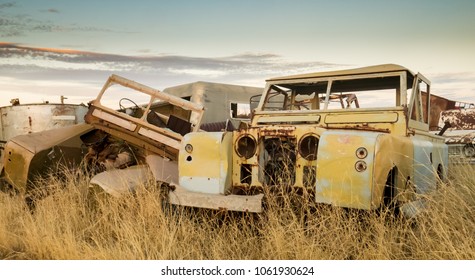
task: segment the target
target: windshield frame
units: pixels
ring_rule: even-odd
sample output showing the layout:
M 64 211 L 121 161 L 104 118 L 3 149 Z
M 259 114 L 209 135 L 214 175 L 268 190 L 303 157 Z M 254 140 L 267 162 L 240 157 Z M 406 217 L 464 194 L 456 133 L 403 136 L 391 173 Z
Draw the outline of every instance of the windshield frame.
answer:
M 298 88 L 307 88 L 310 93 L 312 87 L 315 89 L 314 94 L 324 98 L 323 103 L 313 107 L 308 111 L 335 110 L 339 109 L 329 109 L 329 104 L 334 99 L 334 95 L 356 93 L 367 90 L 394 89 L 395 107 L 400 107 L 407 106 L 408 102 L 407 95 L 407 90 L 412 87 L 414 76 L 408 74 L 406 70 L 397 71 L 380 73 L 371 73 L 336 76 L 300 78 L 294 79 L 272 80 L 268 81 L 256 112 L 274 112 L 277 110 L 269 110 L 268 102 L 272 95 L 275 91 L 284 92 L 284 88 L 289 89 L 290 100 L 295 100 L 295 90 Z M 286 110 L 287 105 L 284 101 L 284 105 L 280 111 L 291 112 L 300 111 L 302 110 Z M 344 110 L 349 107 L 342 106 Z

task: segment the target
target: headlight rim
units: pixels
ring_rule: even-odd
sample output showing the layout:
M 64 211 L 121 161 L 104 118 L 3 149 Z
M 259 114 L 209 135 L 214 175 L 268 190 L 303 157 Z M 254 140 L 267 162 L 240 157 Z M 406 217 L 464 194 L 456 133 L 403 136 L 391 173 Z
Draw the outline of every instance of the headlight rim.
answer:
M 318 156 L 318 148 L 320 139 L 319 135 L 311 132 L 311 133 L 304 134 L 300 139 L 298 143 L 298 152 L 300 156 L 309 161 L 313 161 L 317 160 Z M 313 154 L 312 153 L 311 151 L 308 151 L 308 154 L 304 154 L 303 150 L 302 149 L 302 145 L 306 138 L 307 139 L 310 137 L 312 137 L 316 139 L 316 145 L 315 143 L 316 148 Z M 310 155 L 310 159 L 309 157 Z
M 249 134 L 243 134 L 238 137 L 235 142 L 235 151 L 238 156 L 243 158 L 248 159 L 252 158 L 256 153 L 257 149 L 257 141 L 255 137 L 253 135 Z M 253 145 L 254 145 L 251 150 L 251 152 L 246 152 L 240 151 L 240 146 L 239 144 L 242 139 L 247 137 L 252 140 Z

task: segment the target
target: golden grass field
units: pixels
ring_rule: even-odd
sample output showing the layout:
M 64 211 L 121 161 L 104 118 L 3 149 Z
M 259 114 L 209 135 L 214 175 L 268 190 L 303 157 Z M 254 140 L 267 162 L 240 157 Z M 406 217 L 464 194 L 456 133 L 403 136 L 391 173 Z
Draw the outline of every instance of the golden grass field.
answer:
M 141 188 L 135 194 L 119 198 L 106 197 L 89 192 L 87 175 L 69 174 L 65 183 L 53 178 L 41 183 L 48 188 L 51 194 L 37 201 L 33 212 L 24 202 L 24 198 L 0 192 L 0 259 L 65 259 L 69 260 L 86 259 L 176 259 L 180 260 L 239 259 L 310 259 L 315 260 L 372 259 L 427 259 L 431 260 L 442 259 L 475 259 L 475 189 L 474 166 L 461 166 L 451 166 L 449 180 L 441 185 L 435 193 L 429 197 L 427 209 L 415 219 L 395 218 L 389 213 L 350 211 L 334 207 L 310 207 L 303 202 L 299 210 L 288 199 L 275 204 L 269 201 L 269 209 L 262 215 L 223 213 L 162 205 L 161 193 L 153 188 Z

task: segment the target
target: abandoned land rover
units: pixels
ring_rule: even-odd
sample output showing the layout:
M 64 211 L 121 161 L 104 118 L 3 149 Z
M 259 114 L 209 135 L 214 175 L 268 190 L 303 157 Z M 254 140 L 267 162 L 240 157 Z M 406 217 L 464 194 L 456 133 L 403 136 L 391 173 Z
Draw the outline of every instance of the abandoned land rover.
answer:
M 437 181 L 446 177 L 448 165 L 448 152 L 443 137 L 429 133 L 430 103 L 427 99 L 430 95 L 430 83 L 422 74 L 415 74 L 400 65 L 388 64 L 349 70 L 324 72 L 269 79 L 249 124 L 242 126 L 238 131 L 214 133 L 194 132 L 185 136 L 180 152 L 179 167 L 179 185 L 189 191 L 224 195 L 252 196 L 262 192 L 263 188 L 278 187 L 289 187 L 308 191 L 314 195 L 316 202 L 357 209 L 375 209 L 390 203 L 404 207 L 407 212 L 412 212 L 420 196 L 436 188 Z M 247 211 L 261 211 L 258 207 Z M 222 205 L 225 209 L 230 205 Z

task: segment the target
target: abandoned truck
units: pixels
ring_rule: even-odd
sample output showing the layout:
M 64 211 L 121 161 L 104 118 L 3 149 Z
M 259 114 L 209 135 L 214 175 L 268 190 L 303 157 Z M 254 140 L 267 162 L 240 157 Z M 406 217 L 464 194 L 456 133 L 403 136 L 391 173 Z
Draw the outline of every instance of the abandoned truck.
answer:
M 401 206 L 403 211 L 413 211 L 417 198 L 435 188 L 438 180 L 446 177 L 448 165 L 448 153 L 443 137 L 429 133 L 430 111 L 430 102 L 423 102 L 423 91 L 427 99 L 430 95 L 430 82 L 421 74 L 415 74 L 403 67 L 396 65 L 382 65 L 356 69 L 275 78 L 268 80 L 264 92 L 249 124 L 232 133 L 228 132 L 213 133 L 195 132 L 187 134 L 182 141 L 179 156 L 179 187 L 189 192 L 225 197 L 238 196 L 248 197 L 248 208 L 238 209 L 231 202 L 218 205 L 223 208 L 258 212 L 262 210 L 260 201 L 252 204 L 251 200 L 259 200 L 263 188 L 289 186 L 306 190 L 314 194 L 316 202 L 351 208 L 374 209 L 393 202 Z M 191 200 L 177 199 L 176 203 L 193 204 Z M 171 192 L 170 198 L 175 197 Z
M 176 161 L 180 142 L 184 134 L 190 131 L 204 130 L 209 131 L 231 130 L 243 120 L 250 120 L 249 99 L 262 93 L 262 88 L 204 82 L 199 82 L 167 88 L 171 95 L 113 74 L 107 81 L 96 99 L 90 102 L 87 117 L 89 124 L 80 124 L 63 128 L 43 131 L 14 137 L 6 143 L 1 168 L 0 185 L 4 188 L 13 188 L 22 193 L 27 193 L 33 189 L 36 178 L 60 172 L 65 168 L 74 168 L 83 163 L 93 172 L 136 165 L 145 164 L 145 157 L 156 163 L 155 158 Z M 204 108 L 210 113 L 203 117 Z

